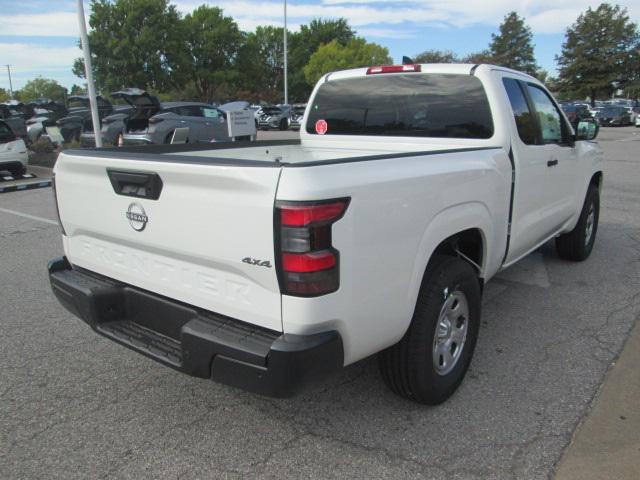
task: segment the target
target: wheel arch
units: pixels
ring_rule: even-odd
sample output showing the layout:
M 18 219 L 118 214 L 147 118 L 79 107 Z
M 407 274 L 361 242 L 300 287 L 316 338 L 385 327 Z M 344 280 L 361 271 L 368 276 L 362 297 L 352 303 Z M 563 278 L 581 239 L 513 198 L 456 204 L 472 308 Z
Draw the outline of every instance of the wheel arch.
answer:
M 453 206 L 442 211 L 430 221 L 421 240 L 412 274 L 409 291 L 408 304 L 411 310 L 409 320 L 413 313 L 421 286 L 426 274 L 430 262 L 436 254 L 447 254 L 461 258 L 470 264 L 477 273 L 481 286 L 486 273 L 491 253 L 490 239 L 487 234 L 492 228 L 492 219 L 488 209 L 482 202 L 471 202 Z
M 596 171 L 592 176 L 589 183 L 589 186 L 594 185 L 600 192 L 602 188 L 603 178 L 603 172 L 601 171 Z

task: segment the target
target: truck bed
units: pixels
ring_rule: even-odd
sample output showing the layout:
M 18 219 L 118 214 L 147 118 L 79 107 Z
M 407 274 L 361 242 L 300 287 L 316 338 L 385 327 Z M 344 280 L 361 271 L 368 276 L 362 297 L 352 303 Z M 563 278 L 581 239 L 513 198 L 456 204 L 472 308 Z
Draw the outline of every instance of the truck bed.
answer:
M 275 141 L 240 142 L 212 144 L 206 143 L 175 145 L 154 145 L 96 149 L 84 151 L 72 150 L 67 153 L 74 155 L 104 157 L 116 159 L 121 158 L 155 161 L 220 165 L 221 164 L 252 166 L 280 166 L 284 165 L 301 166 L 381 159 L 400 156 L 412 156 L 418 154 L 433 154 L 458 151 L 481 150 L 500 147 L 479 146 L 467 143 L 463 144 L 454 141 L 450 143 L 417 144 L 394 142 L 367 148 L 366 143 L 362 142 L 351 148 L 343 146 L 339 143 L 320 145 L 316 143 L 309 145 L 304 144 L 299 140 L 281 140 Z

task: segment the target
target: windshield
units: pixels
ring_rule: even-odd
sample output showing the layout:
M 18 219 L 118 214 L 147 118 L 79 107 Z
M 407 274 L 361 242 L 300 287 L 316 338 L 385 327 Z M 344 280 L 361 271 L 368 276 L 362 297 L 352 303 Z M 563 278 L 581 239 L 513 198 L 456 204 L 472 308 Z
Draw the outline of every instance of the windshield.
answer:
M 489 103 L 481 81 L 469 75 L 443 74 L 402 74 L 398 75 L 378 75 L 326 82 L 318 90 L 309 114 L 306 127 L 307 133 L 316 134 L 321 123 L 320 133 L 340 135 L 387 135 L 417 137 L 434 137 L 488 139 L 493 135 L 494 129 Z
M 266 107 L 268 108 L 263 108 L 262 111 L 264 114 L 271 115 L 277 115 L 281 114 L 281 110 L 279 108 L 275 107 Z

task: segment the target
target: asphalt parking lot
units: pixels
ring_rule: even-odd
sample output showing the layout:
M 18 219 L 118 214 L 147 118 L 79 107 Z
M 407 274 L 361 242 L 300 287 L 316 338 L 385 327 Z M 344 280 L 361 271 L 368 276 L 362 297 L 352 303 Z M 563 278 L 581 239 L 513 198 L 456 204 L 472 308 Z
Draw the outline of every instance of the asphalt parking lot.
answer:
M 548 479 L 591 403 L 609 367 L 618 356 L 640 312 L 640 128 L 603 129 L 599 138 L 607 159 L 598 238 L 591 259 L 576 265 L 558 259 L 551 242 L 487 284 L 479 343 L 468 376 L 454 397 L 439 407 L 425 407 L 397 398 L 384 387 L 374 359 L 363 361 L 297 397 L 286 400 L 267 399 L 175 372 L 98 336 L 60 306 L 50 292 L 45 267 L 49 259 L 63 252 L 49 188 L 0 195 L 0 248 L 1 268 L 0 335 L 0 479 L 73 478 L 327 478 Z

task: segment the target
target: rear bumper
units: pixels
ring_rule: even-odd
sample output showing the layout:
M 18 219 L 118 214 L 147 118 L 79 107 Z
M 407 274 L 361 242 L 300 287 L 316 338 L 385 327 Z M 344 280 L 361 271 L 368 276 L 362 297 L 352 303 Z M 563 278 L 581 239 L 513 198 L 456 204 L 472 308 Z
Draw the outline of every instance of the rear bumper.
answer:
M 276 397 L 290 396 L 307 383 L 320 378 L 343 367 L 343 349 L 340 335 L 334 331 L 308 335 L 292 335 L 268 330 L 186 305 L 81 269 L 73 268 L 65 257 L 59 257 L 49 262 L 48 269 L 52 290 L 62 305 L 85 322 L 98 333 L 159 362 L 190 375 L 213 380 L 259 394 Z

